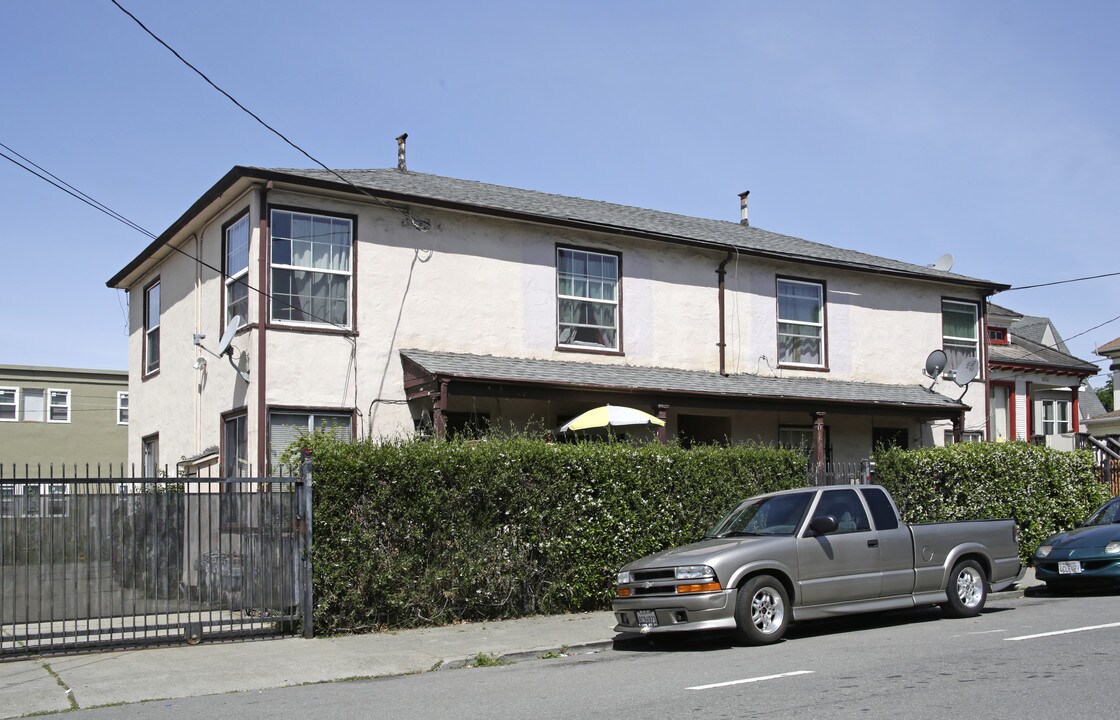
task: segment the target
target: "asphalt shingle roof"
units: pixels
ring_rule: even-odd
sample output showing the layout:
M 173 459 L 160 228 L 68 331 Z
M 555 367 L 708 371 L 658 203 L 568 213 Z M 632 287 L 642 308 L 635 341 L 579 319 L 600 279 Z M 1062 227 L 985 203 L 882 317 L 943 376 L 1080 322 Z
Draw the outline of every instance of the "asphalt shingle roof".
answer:
M 1005 289 L 1009 286 L 891 259 L 839 248 L 734 222 L 694 217 L 599 201 L 395 169 L 360 169 L 329 171 L 310 169 L 272 169 L 246 168 L 272 174 L 279 174 L 321 182 L 340 184 L 339 177 L 359 188 L 373 192 L 406 195 L 413 198 L 477 209 L 535 217 L 542 221 L 576 223 L 608 231 L 626 231 L 734 249 L 749 253 L 847 266 L 876 272 L 888 272 L 957 283 Z
M 934 392 L 921 385 L 896 385 L 826 380 L 817 378 L 769 377 L 745 374 L 736 374 L 725 377 L 717 373 L 667 368 L 490 356 L 412 349 L 403 349 L 400 354 L 433 375 L 469 379 L 527 383 L 609 390 L 621 388 L 659 393 L 690 393 L 764 400 L 791 400 L 913 408 L 951 413 L 961 411 L 965 406 L 950 398 Z

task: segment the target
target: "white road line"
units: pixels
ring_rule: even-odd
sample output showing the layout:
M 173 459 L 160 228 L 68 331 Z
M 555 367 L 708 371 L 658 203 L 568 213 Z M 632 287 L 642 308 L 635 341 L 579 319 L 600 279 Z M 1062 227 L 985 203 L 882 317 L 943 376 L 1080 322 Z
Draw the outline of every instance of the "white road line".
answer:
M 795 671 L 791 672 L 751 678 L 711 684 L 685 688 L 689 690 L 703 690 L 730 686 L 795 676 L 809 674 L 813 674 L 814 671 Z
M 1033 639 L 1061 635 L 1107 628 L 1120 627 L 1120 622 L 1091 626 L 1062 630 L 1036 634 L 1009 638 L 1005 638 L 1005 641 L 1016 641 Z

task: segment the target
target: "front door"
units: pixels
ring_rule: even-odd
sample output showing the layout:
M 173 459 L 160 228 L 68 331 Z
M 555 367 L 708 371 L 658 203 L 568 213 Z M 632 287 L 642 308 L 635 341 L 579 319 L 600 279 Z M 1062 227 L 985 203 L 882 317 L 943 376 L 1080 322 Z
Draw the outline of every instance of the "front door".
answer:
M 864 506 L 855 489 L 824 490 L 809 517 L 832 516 L 838 523 L 836 531 L 820 536 L 802 537 L 797 540 L 801 606 L 807 606 L 861 600 L 879 597 L 882 587 L 878 534 L 872 529 Z

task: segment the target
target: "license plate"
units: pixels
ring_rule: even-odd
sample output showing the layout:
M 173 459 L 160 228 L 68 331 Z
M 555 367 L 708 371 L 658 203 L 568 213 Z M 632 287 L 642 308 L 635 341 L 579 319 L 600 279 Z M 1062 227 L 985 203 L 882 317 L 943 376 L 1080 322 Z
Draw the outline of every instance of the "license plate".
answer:
M 1058 563 L 1058 570 L 1059 574 L 1078 574 L 1082 572 L 1082 567 L 1080 561 L 1063 561 Z
M 651 610 L 637 610 L 636 612 L 638 625 L 644 627 L 653 627 L 658 625 L 658 623 L 655 611 Z

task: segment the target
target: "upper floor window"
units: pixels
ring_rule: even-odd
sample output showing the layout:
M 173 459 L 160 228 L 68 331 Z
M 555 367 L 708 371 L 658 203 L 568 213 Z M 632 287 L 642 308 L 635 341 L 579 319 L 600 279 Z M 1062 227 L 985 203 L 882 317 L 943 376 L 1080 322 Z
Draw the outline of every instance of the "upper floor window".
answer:
M 12 387 L 0 387 L 0 421 L 15 422 L 18 418 L 18 388 Z
M 71 395 L 70 390 L 59 390 L 53 389 L 48 391 L 49 406 L 48 409 L 48 422 L 69 423 L 71 416 Z
M 614 350 L 619 350 L 619 269 L 620 259 L 618 255 L 565 248 L 557 248 L 557 342 L 560 347 Z
M 29 389 L 25 388 L 21 391 L 20 420 L 24 422 L 45 422 L 47 417 L 46 412 L 46 392 L 42 389 Z
M 1070 409 L 1070 402 L 1058 400 L 1042 400 L 1042 435 L 1053 435 L 1071 432 Z
M 778 278 L 777 283 L 777 318 L 778 360 L 780 364 L 816 367 L 824 367 L 824 291 L 821 283 Z
M 248 317 L 248 302 L 249 230 L 249 217 L 247 213 L 224 228 L 224 270 L 226 323 L 235 316 L 240 316 L 244 322 Z
M 145 375 L 158 371 L 160 362 L 160 316 L 161 312 L 160 293 L 160 284 L 158 280 L 144 289 L 144 358 L 143 363 Z
M 275 209 L 271 213 L 272 287 L 272 303 L 271 318 L 276 321 L 325 324 L 348 327 L 351 320 L 351 288 L 353 236 L 353 223 L 350 219 Z
M 117 425 L 128 425 L 128 408 L 129 396 L 127 392 L 116 392 L 117 404 L 116 408 L 117 420 Z
M 1009 345 L 1008 332 L 1006 328 L 1000 327 L 988 327 L 988 336 L 990 344 L 997 345 Z
M 965 358 L 979 358 L 978 345 L 978 304 L 973 302 L 950 300 L 942 300 L 943 349 L 947 356 L 947 370 L 957 369 Z

